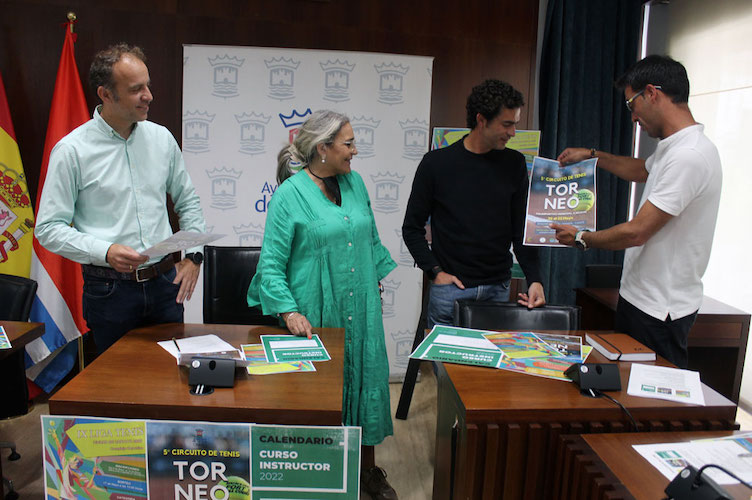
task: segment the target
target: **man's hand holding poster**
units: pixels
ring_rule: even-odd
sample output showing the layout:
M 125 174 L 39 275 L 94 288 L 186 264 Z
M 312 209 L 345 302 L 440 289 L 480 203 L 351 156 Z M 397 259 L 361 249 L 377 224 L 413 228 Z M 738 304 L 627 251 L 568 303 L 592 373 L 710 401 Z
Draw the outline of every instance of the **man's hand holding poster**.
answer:
M 530 181 L 524 237 L 524 245 L 563 247 L 556 239 L 554 230 L 549 227 L 552 223 L 573 225 L 579 229 L 595 230 L 596 214 L 596 195 L 595 170 L 597 158 L 591 159 L 561 167 L 558 161 L 535 156 Z

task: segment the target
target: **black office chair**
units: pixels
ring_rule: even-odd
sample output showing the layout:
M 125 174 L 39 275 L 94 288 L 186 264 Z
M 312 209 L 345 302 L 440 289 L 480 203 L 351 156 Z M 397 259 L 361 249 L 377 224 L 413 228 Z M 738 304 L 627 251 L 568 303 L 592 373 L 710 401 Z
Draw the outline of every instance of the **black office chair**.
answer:
M 0 274 L 0 319 L 14 321 L 28 321 L 31 309 L 37 289 L 37 282 L 31 279 L 12 275 Z M 6 386 L 14 388 L 11 404 L 18 407 L 18 412 L 25 413 L 28 408 L 28 391 L 26 381 L 23 349 L 4 358 L 0 372 L 0 377 Z M 6 493 L 4 499 L 11 500 L 17 499 L 18 495 L 15 491 L 11 480 L 4 477 L 2 479 Z M 9 448 L 11 453 L 7 458 L 12 461 L 18 460 L 22 457 L 17 453 L 15 443 L 0 441 L 0 448 Z
M 31 279 L 12 275 L 0 274 L 0 319 L 15 321 L 28 321 L 31 309 L 37 289 L 37 282 Z
M 532 309 L 509 302 L 497 302 L 466 300 L 455 301 L 454 322 L 456 326 L 476 329 L 495 330 L 579 330 L 581 309 L 577 306 L 567 306 L 549 305 Z
M 623 266 L 614 264 L 591 264 L 585 266 L 585 288 L 619 288 Z
M 250 283 L 255 273 L 261 251 L 260 247 L 234 247 L 204 246 L 204 288 L 203 311 L 204 323 L 217 324 L 271 325 L 279 326 L 278 318 L 265 315 L 257 307 L 248 307 L 246 298 Z

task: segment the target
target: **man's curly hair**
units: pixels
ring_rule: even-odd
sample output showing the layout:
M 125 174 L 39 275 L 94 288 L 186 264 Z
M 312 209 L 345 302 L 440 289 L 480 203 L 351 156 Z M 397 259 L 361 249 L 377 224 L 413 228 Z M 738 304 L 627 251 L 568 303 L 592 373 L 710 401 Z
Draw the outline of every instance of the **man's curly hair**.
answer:
M 466 108 L 467 112 L 467 127 L 471 129 L 475 128 L 477 124 L 477 114 L 480 113 L 489 121 L 493 119 L 500 114 L 503 108 L 512 109 L 516 109 L 524 106 L 524 100 L 522 94 L 507 83 L 500 80 L 493 79 L 489 79 L 474 87 L 467 100 Z

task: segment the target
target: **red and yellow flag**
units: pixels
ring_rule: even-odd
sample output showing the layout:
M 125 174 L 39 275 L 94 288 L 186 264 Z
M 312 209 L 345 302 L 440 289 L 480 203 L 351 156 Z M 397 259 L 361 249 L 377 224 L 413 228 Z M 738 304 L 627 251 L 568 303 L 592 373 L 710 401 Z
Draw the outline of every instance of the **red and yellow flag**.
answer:
M 0 74 L 0 273 L 29 277 L 34 223 L 34 215 L 29 196 L 28 187 L 12 122 L 4 85 Z

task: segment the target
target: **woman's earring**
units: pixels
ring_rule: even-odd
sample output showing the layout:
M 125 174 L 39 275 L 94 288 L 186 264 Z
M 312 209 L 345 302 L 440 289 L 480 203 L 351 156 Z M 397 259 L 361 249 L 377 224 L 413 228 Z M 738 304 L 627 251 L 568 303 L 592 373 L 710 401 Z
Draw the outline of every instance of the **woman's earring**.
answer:
M 325 163 L 326 162 L 326 158 L 324 157 L 322 157 L 321 162 L 321 163 Z

